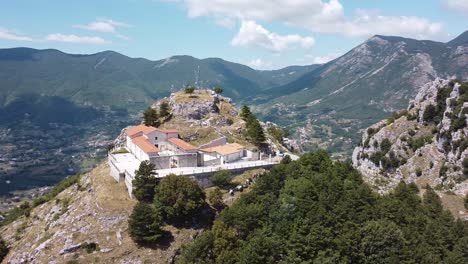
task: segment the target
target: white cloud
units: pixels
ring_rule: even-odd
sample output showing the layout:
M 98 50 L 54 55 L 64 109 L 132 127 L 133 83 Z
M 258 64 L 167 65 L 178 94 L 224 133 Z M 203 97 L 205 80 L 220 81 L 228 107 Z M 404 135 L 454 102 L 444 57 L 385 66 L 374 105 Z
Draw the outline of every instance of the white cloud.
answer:
M 434 22 L 422 17 L 412 16 L 386 16 L 374 11 L 364 10 L 357 10 L 352 18 L 345 17 L 344 8 L 339 0 L 258 0 L 254 1 L 248 0 L 185 0 L 181 1 L 186 5 L 189 17 L 197 17 L 206 16 L 236 18 L 242 20 L 252 20 L 266 22 L 280 22 L 298 27 L 307 29 L 313 32 L 320 32 L 337 33 L 348 36 L 357 37 L 368 37 L 375 34 L 404 36 L 418 38 L 437 38 L 441 37 L 442 29 L 442 24 Z M 448 1 L 465 2 L 467 0 L 446 0 Z
M 268 61 L 265 61 L 259 58 L 252 60 L 247 63 L 247 64 L 253 68 L 258 69 L 271 69 L 272 65 L 272 62 Z
M 299 35 L 280 35 L 276 33 L 269 31 L 254 21 L 243 21 L 241 25 L 240 29 L 236 36 L 232 39 L 231 44 L 235 46 L 261 47 L 269 50 L 278 52 L 290 48 L 291 45 L 298 45 L 304 48 L 308 48 L 312 47 L 315 41 L 312 37 L 303 37 Z
M 305 61 L 308 63 L 317 64 L 324 64 L 341 56 L 344 53 L 338 52 L 334 52 L 321 56 L 316 56 L 309 54 L 305 55 L 306 59 Z
M 109 42 L 100 37 L 81 36 L 73 35 L 74 34 L 66 35 L 58 33 L 54 34 L 50 34 L 43 40 L 50 41 L 60 42 L 71 43 L 93 44 L 105 44 Z
M 448 8 L 455 11 L 459 12 L 463 14 L 468 15 L 468 1 L 466 0 L 443 0 L 443 1 Z
M 122 22 L 115 21 L 110 19 L 102 18 L 98 18 L 97 20 L 86 25 L 74 25 L 75 28 L 79 28 L 88 30 L 101 32 L 108 33 L 115 33 L 116 31 L 116 27 L 130 27 L 130 25 L 126 23 Z
M 35 40 L 31 38 L 26 36 L 22 36 L 7 29 L 1 28 L 0 29 L 0 39 L 15 41 L 33 41 Z

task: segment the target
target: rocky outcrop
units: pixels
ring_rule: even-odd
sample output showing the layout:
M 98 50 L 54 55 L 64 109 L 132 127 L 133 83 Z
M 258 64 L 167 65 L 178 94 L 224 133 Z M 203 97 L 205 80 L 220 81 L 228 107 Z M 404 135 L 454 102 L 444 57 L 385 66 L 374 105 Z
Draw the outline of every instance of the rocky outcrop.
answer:
M 354 150 L 352 158 L 353 165 L 363 174 L 366 180 L 380 193 L 387 193 L 401 181 L 414 182 L 423 188 L 428 184 L 439 190 L 451 191 L 459 195 L 465 195 L 468 191 L 468 132 L 466 123 L 468 91 L 468 83 L 438 79 L 422 86 L 414 100 L 411 100 L 408 109 L 370 127 L 363 133 L 361 145 Z

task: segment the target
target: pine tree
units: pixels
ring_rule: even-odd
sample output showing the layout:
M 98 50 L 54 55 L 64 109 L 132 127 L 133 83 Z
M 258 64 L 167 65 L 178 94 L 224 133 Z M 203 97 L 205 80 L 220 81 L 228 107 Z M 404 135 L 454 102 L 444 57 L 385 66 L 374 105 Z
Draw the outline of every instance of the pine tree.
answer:
M 170 111 L 168 102 L 164 101 L 160 104 L 160 116 L 164 118 L 170 115 Z
M 158 182 L 158 178 L 154 177 L 155 173 L 154 174 L 155 165 L 147 161 L 144 161 L 140 163 L 139 169 L 135 173 L 135 178 L 132 182 L 133 188 L 133 193 L 135 197 L 138 201 L 147 202 L 152 202 L 154 198 L 155 192 L 155 188 Z
M 257 119 L 252 115 L 251 117 L 247 123 L 247 133 L 252 143 L 258 146 L 262 144 L 265 140 L 265 135 L 262 127 Z
M 129 218 L 128 223 L 130 237 L 137 243 L 145 245 L 155 243 L 163 235 L 163 231 L 161 228 L 163 225 L 163 221 L 162 214 L 159 208 L 155 208 L 150 204 L 139 202 L 133 209 L 133 211 Z
M 252 115 L 252 113 L 250 109 L 247 105 L 243 105 L 241 109 L 240 117 L 245 121 L 247 121 Z
M 145 125 L 148 126 L 158 127 L 160 125 L 159 118 L 158 114 L 156 110 L 150 107 L 148 107 L 143 114 L 143 120 Z

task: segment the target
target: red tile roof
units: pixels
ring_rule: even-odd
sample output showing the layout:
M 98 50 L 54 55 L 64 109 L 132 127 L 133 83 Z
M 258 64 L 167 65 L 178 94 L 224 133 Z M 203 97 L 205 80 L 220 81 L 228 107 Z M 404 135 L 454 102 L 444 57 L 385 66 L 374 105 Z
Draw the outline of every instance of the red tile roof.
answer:
M 192 145 L 193 144 L 188 143 L 181 139 L 177 138 L 171 138 L 166 141 L 168 141 L 173 144 L 182 149 L 186 151 L 191 150 L 195 150 L 198 148 Z
M 165 130 L 153 127 L 143 125 L 142 123 L 141 125 L 135 126 L 128 128 L 125 132 L 128 136 L 132 137 L 137 135 L 140 133 L 144 134 L 146 135 L 155 131 L 158 131 L 162 133 L 169 134 L 178 133 L 178 131 L 169 129 L 170 130 Z
M 146 137 L 141 135 L 141 136 L 134 137 L 132 140 L 134 144 L 135 144 L 146 153 L 155 153 L 160 152 L 160 149 L 153 145 Z
M 153 127 L 142 125 L 137 125 L 139 126 L 135 126 L 131 127 L 124 132 L 129 136 L 133 136 L 137 135 L 137 134 L 142 132 L 144 134 L 148 134 L 157 130 L 159 129 Z

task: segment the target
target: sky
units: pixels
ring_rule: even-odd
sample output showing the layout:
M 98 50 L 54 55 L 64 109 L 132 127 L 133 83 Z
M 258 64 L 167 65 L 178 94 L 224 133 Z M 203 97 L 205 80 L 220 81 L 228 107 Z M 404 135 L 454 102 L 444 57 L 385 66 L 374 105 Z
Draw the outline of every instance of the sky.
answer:
M 291 65 L 303 65 L 324 63 L 342 55 L 373 35 L 389 35 L 445 42 L 468 30 L 468 0 L 266 0 L 66 0 L 16 0 L 12 1 L 2 0 L 0 4 L 0 48 L 27 47 L 42 49 L 52 48 L 75 54 L 90 54 L 108 50 L 116 51 L 131 57 L 141 57 L 153 60 L 163 59 L 175 55 L 189 55 L 199 58 L 217 57 L 251 66 L 256 69 L 276 69 Z

